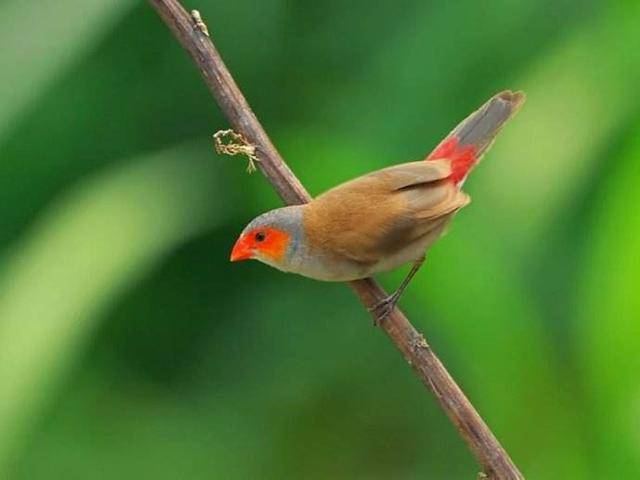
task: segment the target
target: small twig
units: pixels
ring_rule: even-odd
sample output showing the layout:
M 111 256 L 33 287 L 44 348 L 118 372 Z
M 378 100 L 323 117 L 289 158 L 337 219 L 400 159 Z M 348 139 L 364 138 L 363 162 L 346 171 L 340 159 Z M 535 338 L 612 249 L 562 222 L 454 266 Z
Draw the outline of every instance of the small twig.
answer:
M 287 204 L 298 204 L 308 202 L 311 197 L 283 160 L 252 111 L 208 36 L 194 22 L 177 0 L 149 0 L 152 5 L 199 67 L 206 83 L 221 109 L 236 132 L 242 135 L 249 145 L 255 146 L 255 156 L 261 160 L 257 165 Z M 520 480 L 524 478 L 509 456 L 422 336 L 399 309 L 395 308 L 380 326 L 403 355 L 421 381 L 429 388 L 484 470 L 483 475 L 488 479 Z M 388 296 L 373 278 L 350 282 L 365 307 L 371 307 Z
M 243 136 L 230 129 L 226 130 L 220 130 L 213 135 L 214 145 L 215 149 L 218 154 L 224 154 L 232 156 L 239 155 L 245 155 L 248 159 L 248 164 L 246 168 L 247 173 L 252 174 L 256 169 L 255 162 L 260 162 L 259 158 L 255 154 L 256 150 L 255 146 L 249 144 Z

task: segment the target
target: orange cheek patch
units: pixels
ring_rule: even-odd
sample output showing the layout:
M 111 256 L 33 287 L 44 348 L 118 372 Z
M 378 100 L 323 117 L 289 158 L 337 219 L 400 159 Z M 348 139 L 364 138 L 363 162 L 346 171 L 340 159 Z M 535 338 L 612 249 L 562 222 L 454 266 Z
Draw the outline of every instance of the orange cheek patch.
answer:
M 247 250 L 252 250 L 272 259 L 280 262 L 283 258 L 290 240 L 290 235 L 278 229 L 267 227 L 261 227 L 247 233 L 245 237 L 246 246 Z M 255 236 L 260 232 L 264 233 L 265 237 L 263 241 L 258 241 Z
M 288 234 L 279 230 L 269 228 L 265 229 L 266 236 L 265 240 L 257 246 L 261 252 L 277 261 L 281 261 L 285 254 L 287 246 L 290 240 L 290 238 Z

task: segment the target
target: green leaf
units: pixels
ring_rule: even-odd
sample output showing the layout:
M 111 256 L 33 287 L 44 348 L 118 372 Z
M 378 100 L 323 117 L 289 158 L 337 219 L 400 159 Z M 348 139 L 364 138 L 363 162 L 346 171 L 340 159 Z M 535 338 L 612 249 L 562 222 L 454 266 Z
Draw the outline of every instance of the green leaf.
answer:
M 80 2 L 73 0 L 43 0 L 36 2 L 26 2 L 19 0 L 5 0 L 0 6 L 0 17 L 2 21 L 0 32 L 0 65 L 4 66 L 0 81 L 0 143 L 17 119 L 38 98 L 53 79 L 98 43 L 118 19 L 134 4 L 133 0 L 87 0 Z
M 640 472 L 640 386 L 637 379 L 640 368 L 640 296 L 638 292 L 638 282 L 640 278 L 640 216 L 636 213 L 640 201 L 638 160 L 640 156 L 640 141 L 636 141 L 611 163 L 614 172 L 599 189 L 597 202 L 591 219 L 583 272 L 584 276 L 575 308 L 578 313 L 577 330 L 577 345 L 581 363 L 584 367 L 581 378 L 584 383 L 589 409 L 586 419 L 593 450 L 599 453 L 594 459 L 597 469 L 593 476 L 601 478 L 636 478 Z M 640 128 L 636 127 L 636 139 Z
M 224 196 L 214 176 L 216 169 L 212 160 L 195 160 L 198 150 L 181 147 L 144 158 L 134 159 L 122 168 L 107 171 L 84 182 L 51 207 L 9 255 L 10 260 L 3 270 L 0 282 L 0 382 L 3 392 L 0 398 L 0 473 L 7 465 L 8 459 L 51 396 L 58 381 L 90 339 L 104 311 L 117 299 L 119 294 L 184 241 L 209 227 L 229 212 L 230 206 L 221 201 Z

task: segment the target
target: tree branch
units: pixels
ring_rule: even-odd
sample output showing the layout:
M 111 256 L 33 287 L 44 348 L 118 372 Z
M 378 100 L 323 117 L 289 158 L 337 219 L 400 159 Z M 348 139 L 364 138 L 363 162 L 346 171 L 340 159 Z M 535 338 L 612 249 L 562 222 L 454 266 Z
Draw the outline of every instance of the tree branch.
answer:
M 250 144 L 256 147 L 257 165 L 286 204 L 298 204 L 307 202 L 312 198 L 284 161 L 269 138 L 234 81 L 209 37 L 208 31 L 197 12 L 187 13 L 177 0 L 148 0 L 196 63 L 216 101 L 234 129 L 245 137 Z M 418 377 L 433 394 L 482 467 L 486 478 L 515 480 L 524 478 L 503 448 L 422 336 L 397 307 L 380 325 L 403 355 Z M 349 283 L 364 305 L 369 308 L 387 295 L 374 279 L 365 279 Z

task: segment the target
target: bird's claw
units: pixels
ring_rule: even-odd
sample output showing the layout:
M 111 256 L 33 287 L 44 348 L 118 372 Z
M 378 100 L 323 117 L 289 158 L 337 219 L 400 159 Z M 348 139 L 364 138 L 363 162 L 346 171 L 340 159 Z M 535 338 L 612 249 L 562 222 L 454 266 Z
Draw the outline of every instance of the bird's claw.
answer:
M 388 317 L 395 307 L 399 297 L 395 292 L 379 301 L 374 305 L 367 309 L 374 315 L 374 326 L 378 326 Z

